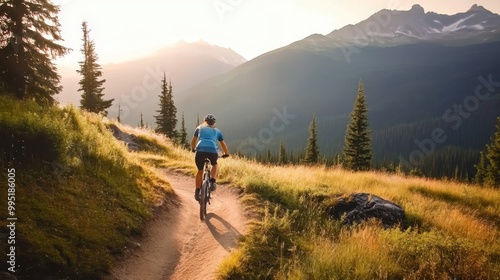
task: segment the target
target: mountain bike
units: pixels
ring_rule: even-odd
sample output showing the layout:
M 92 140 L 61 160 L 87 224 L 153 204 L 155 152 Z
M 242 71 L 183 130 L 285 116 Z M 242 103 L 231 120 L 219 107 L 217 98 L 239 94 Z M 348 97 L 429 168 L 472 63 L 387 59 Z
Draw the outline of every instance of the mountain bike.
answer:
M 212 198 L 211 193 L 210 187 L 211 171 L 212 166 L 210 161 L 207 157 L 204 162 L 204 168 L 203 179 L 201 188 L 200 193 L 200 197 L 199 201 L 200 205 L 200 220 L 204 222 L 207 212 L 207 204 L 210 204 L 210 199 Z M 222 158 L 226 158 L 230 155 L 223 155 Z

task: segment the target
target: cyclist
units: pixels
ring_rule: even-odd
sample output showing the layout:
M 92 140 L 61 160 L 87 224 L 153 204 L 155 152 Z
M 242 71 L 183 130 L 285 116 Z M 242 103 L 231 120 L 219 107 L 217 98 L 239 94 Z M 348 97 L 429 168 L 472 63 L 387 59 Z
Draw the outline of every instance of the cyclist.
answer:
M 224 152 L 223 158 L 229 155 L 228 149 L 221 131 L 215 127 L 216 120 L 213 114 L 208 114 L 205 118 L 205 122 L 197 127 L 191 142 L 191 147 L 193 152 L 196 152 L 195 158 L 195 162 L 198 170 L 195 181 L 195 199 L 199 200 L 200 189 L 201 189 L 204 164 L 204 160 L 208 158 L 212 164 L 211 175 L 211 182 L 210 187 L 211 191 L 215 191 L 216 187 L 217 169 L 217 161 L 218 157 L 217 146 L 217 141 L 219 142 Z

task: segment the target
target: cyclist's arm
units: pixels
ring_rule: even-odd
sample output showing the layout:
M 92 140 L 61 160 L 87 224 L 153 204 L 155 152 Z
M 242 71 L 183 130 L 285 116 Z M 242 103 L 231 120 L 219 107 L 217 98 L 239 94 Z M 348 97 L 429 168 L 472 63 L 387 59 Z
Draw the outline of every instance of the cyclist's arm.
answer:
M 229 155 L 229 152 L 226 144 L 224 140 L 220 141 L 219 141 L 222 148 L 225 154 L 225 155 Z
M 192 139 L 191 144 L 191 150 L 194 151 L 196 147 L 196 142 L 197 144 L 198 137 L 194 136 Z

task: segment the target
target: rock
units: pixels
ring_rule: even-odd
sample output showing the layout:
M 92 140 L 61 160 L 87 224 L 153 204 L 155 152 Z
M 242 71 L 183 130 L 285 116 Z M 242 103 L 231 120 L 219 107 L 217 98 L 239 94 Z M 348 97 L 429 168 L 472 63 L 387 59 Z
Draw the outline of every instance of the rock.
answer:
M 112 132 L 114 137 L 117 139 L 122 141 L 126 143 L 129 150 L 132 151 L 137 151 L 142 150 L 140 146 L 137 142 L 137 138 L 138 137 L 133 134 L 129 134 L 122 131 L 116 125 L 112 124 L 109 127 Z
M 383 199 L 375 195 L 366 193 L 358 193 L 345 197 L 338 197 L 334 203 L 327 209 L 328 213 L 332 218 L 337 219 L 344 218 L 344 223 L 349 225 L 362 222 L 369 219 L 374 218 L 380 221 L 384 227 L 393 227 L 404 221 L 405 217 L 404 209 L 398 205 L 392 202 Z

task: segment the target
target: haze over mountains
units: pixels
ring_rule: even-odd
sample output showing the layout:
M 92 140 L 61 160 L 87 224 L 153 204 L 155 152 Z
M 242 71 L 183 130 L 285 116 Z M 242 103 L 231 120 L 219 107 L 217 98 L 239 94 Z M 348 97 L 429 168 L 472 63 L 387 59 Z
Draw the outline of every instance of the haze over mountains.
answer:
M 298 152 L 304 150 L 312 115 L 317 115 L 320 152 L 330 158 L 341 151 L 346 127 L 360 80 L 364 83 L 372 132 L 375 161 L 397 164 L 402 161 L 414 167 L 433 169 L 436 174 L 449 174 L 458 166 L 465 176 L 470 176 L 479 151 L 488 141 L 494 130 L 495 120 L 500 111 L 500 67 L 500 16 L 474 4 L 468 11 L 451 16 L 426 11 L 416 4 L 409 11 L 381 10 L 362 22 L 344 27 L 325 35 L 315 34 L 246 62 L 231 50 L 201 44 L 199 48 L 205 50 L 192 57 L 190 44 L 180 45 L 178 51 L 168 51 L 166 55 L 118 65 L 105 65 L 103 69 L 107 96 L 120 100 L 124 104 L 123 96 L 135 92 L 140 102 L 131 102 L 125 121 L 136 126 L 141 111 L 151 125 L 157 106 L 159 83 L 155 84 L 153 79 L 144 82 L 151 73 L 161 74 L 165 68 L 173 84 L 175 101 L 179 114 L 184 112 L 188 129 L 195 125 L 197 116 L 213 112 L 218 118 L 218 125 L 223 131 L 232 151 L 237 150 L 252 155 L 276 150 L 280 141 L 284 141 L 288 151 Z M 433 139 L 434 132 L 442 132 L 439 142 Z M 76 92 L 76 85 L 72 91 L 65 82 L 65 91 Z M 142 94 L 138 87 L 145 89 L 146 94 Z M 116 117 L 116 111 L 112 111 L 110 117 Z
M 109 117 L 116 118 L 118 112 L 117 108 L 120 103 L 122 109 L 122 121 L 134 125 L 138 124 L 141 112 L 143 112 L 145 121 L 151 125 L 155 124 L 153 116 L 158 108 L 158 98 L 161 80 L 165 71 L 168 80 L 171 80 L 176 94 L 206 79 L 229 70 L 245 62 L 245 58 L 230 49 L 208 44 L 202 41 L 191 43 L 182 41 L 174 45 L 160 50 L 156 54 L 139 59 L 116 64 L 108 64 L 102 65 L 103 71 L 103 77 L 107 80 L 105 84 L 105 99 L 115 98 L 115 101 L 109 111 Z M 76 72 L 79 66 L 75 65 L 73 69 L 66 68 L 60 69 L 63 77 L 63 91 L 59 98 L 62 103 L 72 103 L 78 105 L 81 93 L 77 92 L 78 88 L 78 81 L 82 78 Z

